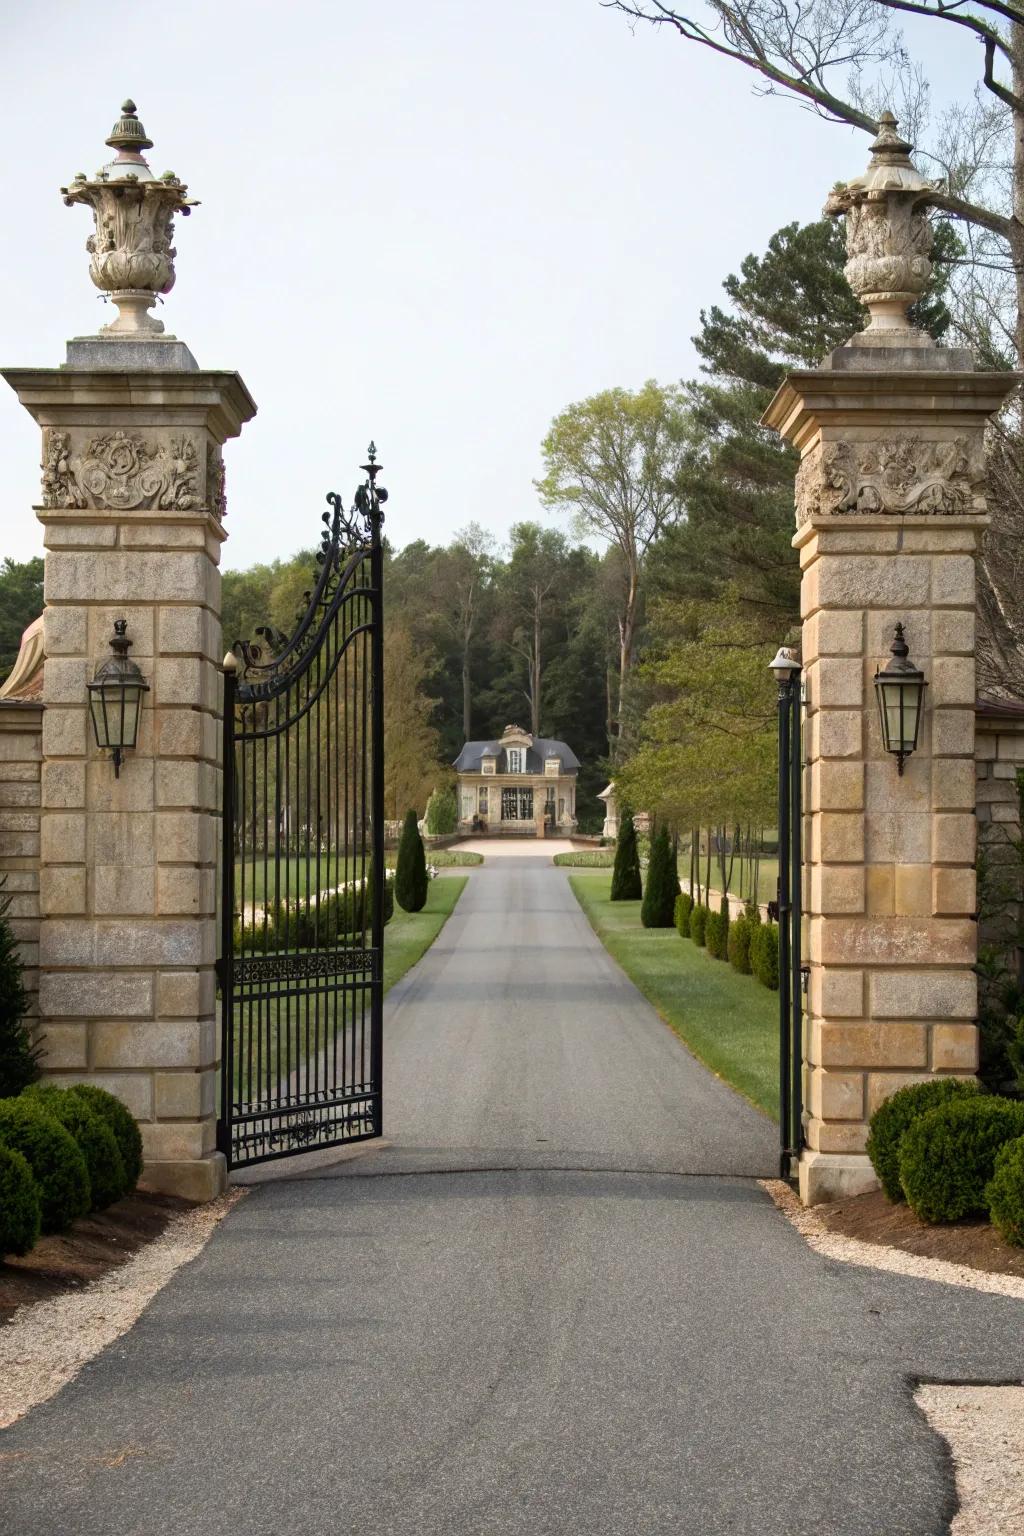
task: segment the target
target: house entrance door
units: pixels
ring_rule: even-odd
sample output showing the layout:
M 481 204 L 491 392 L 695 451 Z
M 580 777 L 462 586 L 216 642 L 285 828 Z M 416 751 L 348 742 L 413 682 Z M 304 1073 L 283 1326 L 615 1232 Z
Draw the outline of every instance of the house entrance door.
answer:
M 501 816 L 502 822 L 532 821 L 534 816 L 533 805 L 533 791 L 531 787 L 514 786 L 502 788 L 502 807 Z

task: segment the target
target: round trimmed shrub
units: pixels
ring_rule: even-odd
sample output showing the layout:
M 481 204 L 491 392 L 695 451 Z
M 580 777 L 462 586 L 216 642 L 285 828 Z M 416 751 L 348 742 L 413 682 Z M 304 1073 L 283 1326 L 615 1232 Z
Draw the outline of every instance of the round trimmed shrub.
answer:
M 9 1255 L 20 1256 L 30 1251 L 39 1237 L 41 1228 L 41 1205 L 40 1194 L 29 1164 L 24 1155 L 14 1148 L 0 1143 L 0 1258 Z
M 900 1145 L 907 1130 L 921 1115 L 959 1098 L 977 1097 L 982 1091 L 979 1083 L 974 1079 L 937 1078 L 931 1081 L 908 1085 L 898 1090 L 882 1103 L 871 1117 L 866 1150 L 886 1196 L 895 1204 L 905 1199 L 900 1179 L 899 1162 Z
M 69 1089 L 69 1093 L 79 1098 L 104 1119 L 113 1133 L 121 1155 L 125 1177 L 125 1193 L 131 1192 L 135 1187 L 143 1168 L 142 1137 L 135 1118 L 119 1098 L 99 1086 L 90 1084 L 78 1084 Z
M 1007 1143 L 1001 1148 L 996 1157 L 993 1176 L 985 1192 L 992 1222 L 1006 1242 L 1024 1248 L 1024 1135 Z
M 730 923 L 727 950 L 727 956 L 734 969 L 743 974 L 749 974 L 751 969 L 750 960 L 750 949 L 752 933 L 752 925 L 749 917 L 745 914 Z
M 674 920 L 677 930 L 682 937 L 689 937 L 689 925 L 690 917 L 693 907 L 693 899 L 691 895 L 681 892 L 676 899 L 674 907 Z
M 118 1142 L 106 1118 L 82 1098 L 54 1084 L 36 1084 L 26 1092 L 39 1101 L 73 1136 L 85 1159 L 91 1189 L 91 1209 L 95 1211 L 104 1209 L 127 1194 L 130 1188 Z
M 955 1099 L 920 1116 L 904 1134 L 899 1155 L 900 1179 L 908 1202 L 918 1218 L 932 1224 L 953 1222 L 967 1216 L 988 1214 L 986 1188 L 993 1177 L 996 1155 L 1006 1143 L 1024 1135 L 1024 1103 L 994 1096 L 982 1095 Z
M 0 1100 L 0 1142 L 22 1154 L 28 1163 L 40 1194 L 43 1232 L 64 1231 L 74 1219 L 87 1213 L 91 1203 L 89 1179 L 84 1157 L 74 1138 L 38 1099 L 23 1095 L 17 1098 Z
M 703 947 L 706 939 L 706 926 L 709 913 L 707 908 L 702 905 L 694 905 L 691 911 L 689 926 L 689 936 L 697 946 Z

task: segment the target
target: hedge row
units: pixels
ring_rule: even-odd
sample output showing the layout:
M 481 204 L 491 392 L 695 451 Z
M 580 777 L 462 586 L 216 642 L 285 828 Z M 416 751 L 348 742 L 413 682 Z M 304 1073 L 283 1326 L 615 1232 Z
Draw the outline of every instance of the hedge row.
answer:
M 894 1201 L 905 1199 L 918 1218 L 933 1225 L 975 1216 L 989 1216 L 1006 1241 L 1024 1247 L 1024 1102 L 985 1093 L 975 1080 L 937 1079 L 903 1088 L 886 1100 L 871 1118 L 867 1151 L 887 1197 Z
M 297 950 L 333 947 L 351 939 L 358 939 L 368 930 L 370 914 L 365 892 L 371 887 L 368 879 L 365 885 L 354 883 L 338 891 L 320 893 L 319 897 L 307 899 L 295 898 L 268 905 L 265 912 L 244 923 L 236 917 L 234 928 L 234 944 L 237 951 L 251 953 L 270 953 L 285 949 Z M 385 924 L 394 916 L 394 876 L 388 871 L 385 882 L 384 911 Z
M 142 1167 L 141 1137 L 133 1116 L 117 1098 L 97 1086 L 83 1085 L 65 1089 L 39 1082 L 17 1097 L 0 1100 L 0 1255 L 28 1253 L 41 1232 L 62 1232 L 78 1217 L 111 1204 L 133 1190 Z
M 719 911 L 714 911 L 703 905 L 695 903 L 689 894 L 681 893 L 675 901 L 675 925 L 681 936 L 690 938 L 715 958 L 729 961 L 736 970 L 744 974 L 752 974 L 769 989 L 777 990 L 779 985 L 778 964 L 779 931 L 776 924 L 762 922 L 757 908 L 750 905 L 740 917 L 729 918 L 728 903 L 724 897 Z

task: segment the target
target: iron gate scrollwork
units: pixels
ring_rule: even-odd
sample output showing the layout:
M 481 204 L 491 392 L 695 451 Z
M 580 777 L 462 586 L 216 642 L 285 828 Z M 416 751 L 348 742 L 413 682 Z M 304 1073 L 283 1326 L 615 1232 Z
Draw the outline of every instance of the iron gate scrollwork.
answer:
M 382 963 L 385 897 L 383 767 L 382 504 L 386 499 L 373 444 L 350 512 L 334 494 L 328 496 L 316 576 L 290 638 L 264 626 L 256 643 L 237 642 L 225 666 L 221 952 L 218 968 L 222 1013 L 221 1107 L 218 1142 L 231 1167 L 381 1135 Z

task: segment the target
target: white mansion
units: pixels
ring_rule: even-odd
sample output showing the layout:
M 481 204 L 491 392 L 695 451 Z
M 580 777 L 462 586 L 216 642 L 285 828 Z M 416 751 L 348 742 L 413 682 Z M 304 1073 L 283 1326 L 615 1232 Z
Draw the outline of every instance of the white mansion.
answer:
M 506 727 L 500 740 L 466 742 L 454 764 L 459 779 L 459 831 L 491 835 L 510 834 L 544 836 L 546 832 L 567 834 L 575 828 L 576 774 L 580 763 L 570 748 L 562 741 L 534 736 L 512 724 Z

